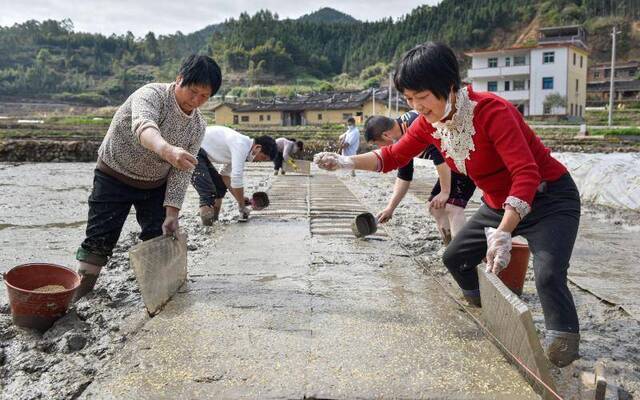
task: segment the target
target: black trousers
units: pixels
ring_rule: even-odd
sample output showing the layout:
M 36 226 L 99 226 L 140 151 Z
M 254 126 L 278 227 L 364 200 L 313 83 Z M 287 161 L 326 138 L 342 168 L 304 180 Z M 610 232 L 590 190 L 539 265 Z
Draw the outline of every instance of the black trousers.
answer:
M 554 182 L 547 183 L 546 189 L 537 193 L 532 205 L 532 211 L 519 223 L 512 236 L 522 236 L 526 238 L 532 254 L 536 287 L 542 306 L 547 329 L 578 333 L 579 323 L 572 296 L 567 285 L 567 271 L 578 229 L 580 217 L 580 199 L 578 190 L 570 175 L 566 174 Z M 504 210 L 495 210 L 484 204 L 471 218 L 448 246 L 443 256 L 443 262 L 465 294 L 477 293 L 479 287 L 476 267 L 486 255 L 487 245 L 484 228 L 489 227 L 497 228 L 503 218 Z
M 154 189 L 139 189 L 125 184 L 97 169 L 94 172 L 93 189 L 88 201 L 89 205 L 88 219 L 85 238 L 75 256 L 78 260 L 100 266 L 105 265 L 112 254 L 132 205 L 135 207 L 137 220 L 141 228 L 140 239 L 147 240 L 162 235 L 162 227 L 165 217 L 165 211 L 164 204 L 166 188 L 166 184 Z
M 197 156 L 198 163 L 197 164 L 191 178 L 191 182 L 198 193 L 200 199 L 199 206 L 213 206 L 215 199 L 223 198 L 227 192 L 227 188 L 221 176 L 214 166 L 210 162 L 204 150 L 200 149 Z
M 283 152 L 278 152 L 276 156 L 273 161 L 274 165 L 274 169 L 275 171 L 279 171 L 282 167 L 284 159 L 283 154 Z

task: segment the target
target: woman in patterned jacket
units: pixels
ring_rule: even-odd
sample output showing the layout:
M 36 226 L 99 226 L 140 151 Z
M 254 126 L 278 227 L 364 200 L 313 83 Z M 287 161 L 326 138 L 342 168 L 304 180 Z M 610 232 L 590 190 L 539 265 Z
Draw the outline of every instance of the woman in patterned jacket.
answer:
M 78 271 L 82 279 L 75 298 L 80 298 L 93 289 L 102 268 L 111 256 L 131 207 L 135 207 L 137 220 L 141 228 L 140 239 L 146 240 L 165 234 L 171 234 L 178 229 L 178 216 L 190 179 L 191 173 L 197 162 L 196 156 L 200 147 L 206 127 L 206 123 L 198 108 L 219 90 L 221 83 L 221 70 L 211 57 L 192 55 L 183 62 L 176 81 L 172 83 L 150 83 L 135 91 L 117 110 L 106 135 L 98 151 L 98 159 L 94 174 L 93 188 L 89 200 L 89 209 L 86 236 L 76 254 L 79 265 Z

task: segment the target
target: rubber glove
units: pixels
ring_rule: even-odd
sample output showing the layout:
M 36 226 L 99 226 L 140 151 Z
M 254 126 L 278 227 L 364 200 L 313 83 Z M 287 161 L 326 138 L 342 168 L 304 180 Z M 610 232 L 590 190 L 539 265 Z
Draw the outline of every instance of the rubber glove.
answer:
M 293 159 L 288 159 L 287 162 L 296 172 L 297 170 L 298 172 L 299 168 Z
M 488 248 L 486 256 L 486 272 L 492 272 L 497 275 L 501 271 L 506 268 L 509 263 L 511 256 L 512 240 L 511 233 L 493 228 L 486 227 L 485 232 Z
M 336 153 L 328 152 L 322 152 L 314 155 L 314 162 L 319 168 L 331 171 L 334 171 L 339 169 L 352 170 L 356 167 L 355 166 L 353 160 L 348 156 L 343 156 Z

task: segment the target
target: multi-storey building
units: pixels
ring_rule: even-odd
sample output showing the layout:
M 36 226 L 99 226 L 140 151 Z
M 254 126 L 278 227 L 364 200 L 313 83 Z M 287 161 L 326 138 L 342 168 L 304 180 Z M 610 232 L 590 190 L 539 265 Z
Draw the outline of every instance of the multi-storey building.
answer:
M 476 91 L 490 91 L 512 102 L 523 115 L 564 115 L 582 117 L 586 103 L 587 66 L 589 53 L 584 29 L 579 26 L 568 26 L 539 29 L 538 39 L 535 45 L 514 47 L 501 49 L 472 51 L 465 53 L 472 58 L 472 64 L 468 72 L 467 80 L 471 82 Z M 554 96 L 556 101 L 550 101 Z
M 640 100 L 640 62 L 635 60 L 626 62 L 616 63 L 615 67 L 614 86 L 614 102 L 620 102 L 635 101 Z M 610 89 L 611 67 L 610 63 L 595 64 L 589 68 L 587 89 L 590 103 L 597 105 L 606 104 L 609 100 Z

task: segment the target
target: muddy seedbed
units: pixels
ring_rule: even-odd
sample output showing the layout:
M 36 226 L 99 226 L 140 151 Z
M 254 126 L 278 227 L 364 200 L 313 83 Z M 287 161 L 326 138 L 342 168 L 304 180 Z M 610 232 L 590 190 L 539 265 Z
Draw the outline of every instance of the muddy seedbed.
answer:
M 619 399 L 640 398 L 640 323 L 619 307 L 601 300 L 570 282 L 569 286 L 575 301 L 581 325 L 581 358 L 565 369 L 552 368 L 560 393 L 567 399 L 582 399 L 580 379 L 583 372 L 593 372 L 595 361 L 602 360 L 605 364 L 605 369 L 610 389 L 607 396 L 617 395 Z M 434 221 L 428 214 L 425 204 L 409 194 L 396 210 L 392 219 L 388 224 L 396 240 L 418 258 L 425 267 L 427 274 L 435 276 L 447 287 L 447 291 L 456 295 L 461 299 L 457 285 L 440 260 L 444 249 Z M 342 179 L 368 206 L 374 214 L 384 209 L 392 193 L 395 174 L 383 175 L 371 173 L 358 173 L 355 178 L 343 175 Z M 613 224 L 640 229 L 640 216 L 637 212 L 616 210 L 596 205 L 583 204 L 583 214 L 605 219 Z M 534 322 L 540 337 L 544 341 L 545 329 L 541 306 L 536 291 L 533 273 L 531 265 L 528 271 L 522 298 L 531 310 Z M 414 181 L 422 179 L 434 182 L 436 178 L 430 166 L 415 169 Z
M 148 319 L 133 272 L 129 266 L 128 249 L 139 242 L 135 224 L 131 231 L 123 233 L 112 258 L 104 269 L 94 291 L 71 307 L 69 313 L 44 334 L 16 327 L 12 324 L 9 306 L 6 302 L 6 297 L 0 297 L 0 382 L 0 399 L 15 400 L 48 399 L 72 399 L 78 397 L 92 381 L 96 375 L 136 332 L 144 328 L 144 323 Z M 237 207 L 230 197 L 226 198 L 219 222 L 210 227 L 203 227 L 197 214 L 198 198 L 194 190 L 190 187 L 179 224 L 188 234 L 189 264 L 198 263 L 204 253 L 203 248 L 213 245 L 222 230 L 237 219 Z M 267 189 L 270 183 L 270 170 L 264 169 L 254 169 L 246 175 L 247 193 Z M 2 264 L 15 263 L 16 259 L 0 256 Z M 78 168 L 92 169 L 94 164 L 76 164 Z M 1 203 L 6 204 L 16 200 L 3 197 Z M 3 164 L 1 168 L 13 168 L 21 166 Z M 46 233 L 33 240 L 46 240 Z M 5 182 L 6 185 L 20 185 L 20 182 Z M 39 164 L 44 171 L 50 164 Z M 84 225 L 73 228 L 84 231 Z M 134 215 L 130 215 L 129 222 L 135 221 Z M 77 184 L 70 180 L 69 188 Z M 20 262 L 31 262 L 30 258 Z

